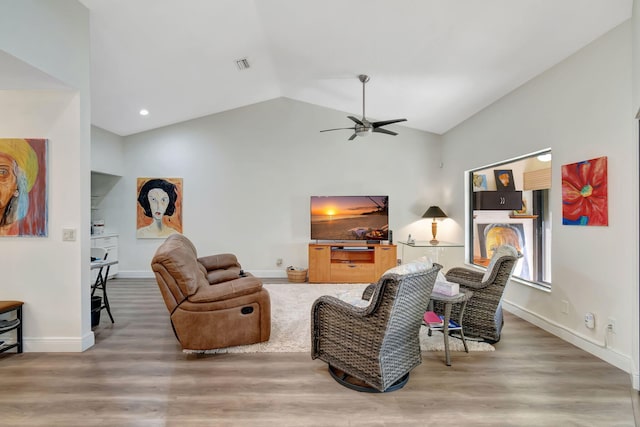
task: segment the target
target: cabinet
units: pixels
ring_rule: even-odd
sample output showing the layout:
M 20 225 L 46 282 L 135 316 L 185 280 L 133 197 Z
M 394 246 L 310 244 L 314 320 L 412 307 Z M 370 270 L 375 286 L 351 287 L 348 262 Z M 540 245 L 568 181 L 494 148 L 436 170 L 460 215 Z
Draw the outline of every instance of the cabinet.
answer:
M 15 341 L 13 342 L 0 344 L 0 353 L 3 353 L 15 347 L 17 353 L 23 353 L 23 345 L 22 340 L 23 336 L 22 331 L 22 311 L 23 301 L 0 301 L 0 314 L 15 312 L 15 319 L 17 319 L 17 323 L 4 329 L 0 329 L 0 341 L 5 341 L 4 334 L 15 331 Z
M 474 201 L 474 210 L 518 210 L 522 209 L 522 191 L 479 191 L 473 193 Z
M 370 244 L 366 245 L 359 243 L 335 243 L 331 244 L 309 244 L 309 283 L 369 283 L 377 281 L 387 269 L 397 266 L 397 249 L 395 245 Z
M 112 261 L 119 261 L 118 256 L 118 235 L 114 234 L 109 234 L 105 235 L 99 235 L 91 237 L 91 248 L 104 248 L 107 252 L 107 260 Z M 118 272 L 118 263 L 111 266 L 109 273 L 109 278 L 115 276 Z M 94 283 L 96 279 L 97 275 L 97 271 L 92 269 L 92 283 Z

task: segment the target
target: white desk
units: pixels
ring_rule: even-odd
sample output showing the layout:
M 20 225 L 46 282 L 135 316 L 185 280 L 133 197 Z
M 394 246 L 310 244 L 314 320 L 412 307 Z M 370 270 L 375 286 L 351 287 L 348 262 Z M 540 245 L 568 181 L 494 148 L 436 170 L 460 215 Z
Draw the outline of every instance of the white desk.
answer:
M 101 289 L 103 296 L 103 303 L 98 310 L 106 309 L 112 323 L 114 323 L 114 320 L 110 310 L 110 307 L 107 294 L 107 283 L 109 272 L 110 266 L 118 264 L 118 260 L 112 260 L 108 261 L 104 260 L 105 261 L 91 261 L 91 270 L 95 270 L 98 269 L 98 273 L 95 282 L 92 286 L 91 296 L 93 296 L 96 290 L 97 289 Z

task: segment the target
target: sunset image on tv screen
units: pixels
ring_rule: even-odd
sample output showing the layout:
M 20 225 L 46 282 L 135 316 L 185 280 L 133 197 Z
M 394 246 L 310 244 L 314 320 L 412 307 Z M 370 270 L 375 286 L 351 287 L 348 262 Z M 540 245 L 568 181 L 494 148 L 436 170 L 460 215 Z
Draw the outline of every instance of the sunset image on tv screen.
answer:
M 311 196 L 311 239 L 320 240 L 388 240 L 388 196 Z

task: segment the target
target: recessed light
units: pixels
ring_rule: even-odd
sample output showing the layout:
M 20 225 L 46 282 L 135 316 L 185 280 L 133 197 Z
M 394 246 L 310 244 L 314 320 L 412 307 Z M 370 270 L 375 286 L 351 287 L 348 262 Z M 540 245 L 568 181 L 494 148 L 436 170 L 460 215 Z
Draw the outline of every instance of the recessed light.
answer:
M 546 153 L 544 154 L 538 155 L 537 158 L 538 160 L 543 162 L 547 162 L 551 161 L 552 157 L 551 153 Z
M 139 114 L 143 116 L 147 116 L 149 113 L 150 112 L 146 109 L 141 109 L 139 112 Z

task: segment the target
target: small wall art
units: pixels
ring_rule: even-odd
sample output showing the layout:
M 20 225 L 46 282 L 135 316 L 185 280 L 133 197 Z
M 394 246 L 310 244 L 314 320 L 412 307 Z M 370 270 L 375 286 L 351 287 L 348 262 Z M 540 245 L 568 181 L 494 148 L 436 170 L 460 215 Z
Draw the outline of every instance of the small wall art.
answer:
M 473 191 L 488 191 L 486 175 L 482 174 L 473 174 Z
M 48 191 L 47 174 L 47 155 L 48 139 L 17 139 L 1 138 L 0 143 L 0 236 L 19 236 L 46 237 L 48 233 L 48 214 L 47 197 Z
M 562 168 L 562 225 L 601 226 L 608 226 L 608 185 L 607 156 L 561 166 Z
M 513 177 L 513 173 L 511 169 L 495 169 L 494 173 L 496 184 L 496 188 L 498 191 L 503 190 L 510 190 L 515 191 L 515 185 Z
M 182 233 L 182 206 L 183 184 L 182 178 L 137 178 L 137 225 L 136 238 L 163 238 L 176 233 Z

